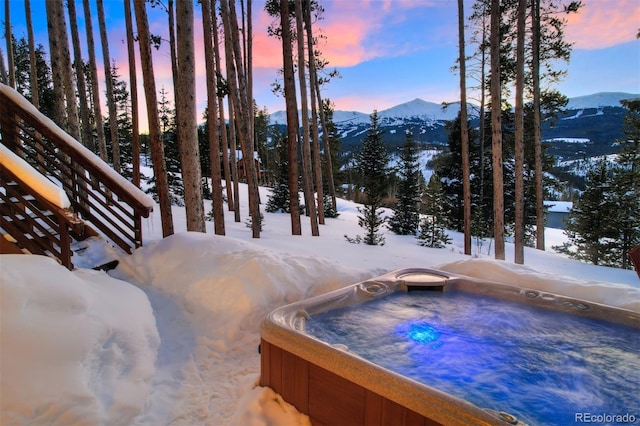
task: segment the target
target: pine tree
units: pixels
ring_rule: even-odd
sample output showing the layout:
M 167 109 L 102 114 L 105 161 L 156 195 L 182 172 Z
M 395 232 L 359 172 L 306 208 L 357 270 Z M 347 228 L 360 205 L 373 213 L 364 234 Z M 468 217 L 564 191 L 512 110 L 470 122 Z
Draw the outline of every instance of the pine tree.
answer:
M 322 137 L 324 154 L 321 159 L 322 167 L 326 172 L 322 174 L 323 193 L 324 201 L 324 217 L 335 218 L 339 216 L 337 209 L 336 194 L 336 182 L 342 182 L 342 176 L 339 156 L 340 148 L 340 135 L 333 120 L 333 106 L 329 98 L 322 100 L 322 111 L 321 115 L 323 124 L 323 132 Z
M 359 225 L 365 230 L 364 243 L 370 245 L 384 245 L 384 237 L 377 231 L 384 222 L 380 208 L 388 187 L 388 154 L 384 145 L 382 137 L 383 133 L 379 126 L 377 111 L 374 111 L 370 117 L 371 124 L 360 151 L 356 158 L 357 168 L 362 178 L 365 195 L 364 207 L 360 208 Z
M 587 187 L 570 213 L 566 231 L 570 241 L 554 249 L 577 259 L 585 260 L 597 265 L 620 267 L 627 269 L 631 267 L 627 253 L 636 245 L 640 243 L 640 221 L 637 216 L 640 209 L 640 198 L 638 194 L 640 186 L 640 100 L 621 101 L 629 111 L 624 119 L 624 139 L 618 141 L 621 147 L 615 164 L 611 164 L 605 159 L 600 160 L 588 173 L 586 181 Z
M 617 206 L 616 210 L 618 237 L 618 264 L 623 268 L 627 269 L 631 268 L 628 253 L 635 245 L 640 244 L 640 119 L 640 99 L 620 101 L 628 111 L 623 120 L 624 128 L 623 127 L 624 138 L 617 141 L 620 145 L 617 160 L 617 166 L 614 170 L 613 185 Z
M 424 197 L 425 215 L 420 224 L 419 234 L 417 237 L 419 245 L 435 248 L 442 248 L 451 242 L 451 240 L 445 230 L 446 214 L 444 207 L 444 194 L 440 179 L 437 174 L 433 174 L 430 179 Z
M 445 195 L 443 201 L 447 217 L 447 226 L 462 233 L 464 229 L 464 204 L 462 163 L 461 130 L 461 117 L 459 113 L 456 119 L 447 123 L 445 127 L 448 134 L 448 150 L 434 157 L 433 164 L 434 172 L 443 179 L 442 186 Z M 478 141 L 478 133 L 473 127 L 469 126 L 469 138 L 471 142 L 469 148 L 469 154 L 471 194 L 471 206 L 482 204 L 482 194 L 489 194 L 488 188 L 492 187 L 490 162 L 487 160 L 488 154 L 483 157 L 482 146 Z M 491 204 L 487 202 L 485 207 L 489 209 Z M 485 154 L 491 150 L 485 149 Z M 484 158 L 485 164 L 481 166 Z
M 288 183 L 288 172 L 289 174 L 288 160 L 287 143 L 283 134 L 277 131 L 274 135 L 276 150 L 274 185 L 272 192 L 269 197 L 264 211 L 271 212 L 289 212 L 289 201 L 290 193 Z
M 617 233 L 615 219 L 617 215 L 617 206 L 615 190 L 612 186 L 613 171 L 612 166 L 606 159 L 600 159 L 589 171 L 586 178 L 586 189 L 570 211 L 565 232 L 569 241 L 560 246 L 553 246 L 556 251 L 567 254 L 573 258 L 590 262 L 595 265 L 614 266 L 616 261 L 611 257 L 616 257 L 614 253 L 617 249 Z
M 180 177 L 180 164 L 176 132 L 175 111 L 172 109 L 163 86 L 160 91 L 160 97 L 157 110 L 160 127 L 160 137 L 163 143 L 164 147 L 167 180 L 169 192 L 169 198 L 171 205 L 184 206 L 184 189 L 182 181 Z M 149 189 L 147 191 L 155 196 L 157 192 L 155 185 L 155 176 L 148 179 Z
M 53 91 L 52 75 L 50 65 L 47 61 L 45 49 L 42 44 L 38 44 L 34 49 L 35 65 L 37 77 L 37 94 L 33 93 L 30 80 L 30 53 L 28 43 L 24 38 L 17 39 L 13 37 L 15 69 L 16 89 L 21 94 L 33 104 L 36 97 L 39 101 L 39 110 L 44 114 L 49 117 L 53 116 L 54 105 L 56 101 Z
M 333 120 L 334 108 L 330 99 L 323 99 L 322 109 L 324 117 L 325 129 L 322 136 L 323 142 L 323 150 L 326 154 L 322 157 L 323 169 L 328 171 L 323 174 L 323 183 L 325 187 L 323 193 L 327 193 L 331 194 L 331 203 L 334 204 L 334 200 L 338 187 L 331 187 L 331 185 L 336 185 L 336 182 L 344 182 L 344 174 L 341 170 L 341 164 L 339 156 L 341 150 L 340 143 L 340 134 Z M 331 175 L 334 179 L 329 179 Z
M 119 150 L 113 150 L 111 146 L 111 132 L 110 117 L 107 117 L 104 122 L 104 130 L 106 138 L 108 151 L 113 154 L 118 152 L 120 156 L 118 163 L 121 165 L 121 174 L 128 178 L 132 177 L 131 139 L 132 133 L 131 112 L 129 98 L 129 94 L 126 82 L 120 79 L 117 68 L 113 62 L 110 71 L 111 69 L 112 90 L 113 100 L 115 104 L 114 110 L 116 114 L 116 118 Z M 116 160 L 112 159 L 113 163 Z
M 418 208 L 419 204 L 420 190 L 420 172 L 419 168 L 417 147 L 411 132 L 407 130 L 404 147 L 400 150 L 400 156 L 401 164 L 399 168 L 399 177 L 397 201 L 393 216 L 389 220 L 389 227 L 392 232 L 401 235 L 414 235 L 418 227 L 420 221 Z

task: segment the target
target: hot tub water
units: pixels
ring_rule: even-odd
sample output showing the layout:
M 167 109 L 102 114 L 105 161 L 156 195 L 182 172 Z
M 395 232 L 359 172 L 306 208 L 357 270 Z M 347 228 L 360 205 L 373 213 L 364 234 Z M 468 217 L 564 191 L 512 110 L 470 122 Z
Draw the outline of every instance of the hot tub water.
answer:
M 397 292 L 385 297 L 354 306 L 329 311 L 312 316 L 305 324 L 307 333 L 330 344 L 347 346 L 348 350 L 378 365 L 480 406 L 507 412 L 530 424 L 572 424 L 580 413 L 632 414 L 639 420 L 640 370 L 640 334 L 637 329 L 555 311 L 463 292 Z

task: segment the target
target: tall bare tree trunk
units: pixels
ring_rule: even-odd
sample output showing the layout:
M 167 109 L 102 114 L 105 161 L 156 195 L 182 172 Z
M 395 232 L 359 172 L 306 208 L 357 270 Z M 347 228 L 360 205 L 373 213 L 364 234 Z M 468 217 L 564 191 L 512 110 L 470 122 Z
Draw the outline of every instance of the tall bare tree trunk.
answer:
M 137 85 L 136 64 L 134 46 L 133 24 L 131 10 L 131 0 L 124 0 L 126 33 L 127 35 L 127 45 L 129 68 L 130 91 L 131 101 L 132 133 L 132 152 L 133 184 L 140 187 L 140 152 L 139 129 L 139 117 L 138 108 Z
M 16 87 L 15 74 L 14 53 L 13 51 L 12 34 L 11 28 L 10 9 L 10 0 L 5 0 L 5 36 L 7 49 L 8 71 L 8 82 L 10 87 L 14 88 Z
M 206 232 L 202 192 L 202 182 L 196 118 L 194 36 L 194 7 L 192 1 L 179 1 L 176 5 L 177 41 L 178 80 L 176 98 L 176 110 L 181 111 L 178 115 L 177 132 L 181 161 L 181 168 L 184 186 L 184 193 L 187 231 Z
M 120 155 L 117 116 L 116 105 L 113 93 L 113 79 L 111 69 L 111 63 L 103 4 L 103 0 L 96 0 L 98 12 L 99 29 L 100 33 L 103 56 L 103 64 L 105 76 L 107 104 L 109 113 L 110 134 L 114 170 L 119 173 L 121 172 Z
M 221 15 L 223 20 L 225 32 L 225 48 L 227 61 L 231 64 L 228 76 L 230 95 L 234 105 L 235 115 L 238 119 L 236 128 L 243 153 L 245 171 L 249 195 L 249 211 L 252 218 L 252 238 L 259 238 L 261 230 L 261 215 L 260 211 L 257 181 L 257 174 L 249 130 L 249 115 L 253 113 L 253 103 L 249 104 L 247 96 L 247 83 L 240 48 L 238 23 L 234 3 L 226 0 L 221 0 Z
M 231 97 L 228 98 L 229 120 L 229 154 L 228 154 L 231 167 L 231 173 L 233 185 L 233 191 L 235 195 L 234 200 L 233 210 L 234 212 L 234 222 L 241 222 L 239 199 L 239 183 L 237 155 L 236 119 L 235 110 Z
M 59 17 L 56 12 L 57 5 L 56 1 L 45 2 L 46 8 L 51 68 L 52 73 L 53 91 L 55 98 L 61 101 L 54 103 L 53 112 L 53 120 L 62 128 L 67 129 L 67 124 L 65 118 L 64 105 L 65 93 L 63 79 L 63 67 L 61 61 L 59 34 L 58 28 L 59 24 L 58 19 Z
M 309 75 L 309 81 L 311 108 L 312 124 L 312 156 L 317 206 L 318 224 L 325 224 L 324 207 L 323 183 L 319 142 L 318 121 L 318 108 L 322 109 L 322 105 L 318 103 L 315 89 L 317 80 L 316 65 L 316 61 L 314 49 L 314 43 L 311 16 L 311 4 L 306 0 L 303 7 L 304 11 L 303 15 L 307 38 L 307 51 Z
M 100 98 L 100 91 L 98 79 L 96 58 L 95 53 L 95 47 L 92 23 L 92 17 L 89 0 L 83 0 L 84 13 L 85 19 L 85 26 L 87 38 L 87 47 L 89 58 L 89 70 L 91 78 L 90 86 L 91 86 L 92 101 L 97 140 L 97 146 L 93 149 L 98 152 L 103 161 L 107 162 L 107 152 Z
M 177 106 L 177 99 L 179 90 L 178 87 L 178 83 L 179 79 L 178 74 L 179 73 L 178 66 L 176 39 L 176 29 L 175 8 L 173 0 L 168 0 L 167 6 L 169 33 L 169 42 L 172 77 L 173 92 L 175 111 L 175 121 L 176 123 L 180 122 L 180 116 L 181 112 Z
M 541 129 L 540 80 L 540 0 L 532 0 L 531 4 L 532 38 L 532 67 L 533 105 L 534 135 L 535 177 L 536 209 L 536 248 L 540 250 L 545 250 L 545 224 L 543 198 L 544 198 L 543 187 L 542 154 Z
M 225 189 L 226 187 L 227 202 L 229 211 L 233 211 L 235 206 L 234 197 L 234 193 L 232 189 L 232 178 L 229 159 L 229 152 L 230 148 L 227 136 L 226 123 L 224 109 L 224 93 L 220 90 L 216 90 L 218 98 L 220 131 L 221 133 L 221 142 L 223 165 L 223 170 L 226 182 Z M 214 3 L 211 14 L 212 22 L 213 38 L 214 42 L 213 46 L 216 71 L 216 85 L 218 89 L 222 86 L 222 80 L 221 61 L 219 44 L 217 16 Z
M 288 0 L 280 0 L 280 10 L 283 52 L 284 91 L 285 95 L 287 123 L 287 138 L 289 170 L 288 175 L 288 180 L 290 195 L 290 210 L 292 235 L 301 235 L 301 230 L 299 200 L 298 196 L 299 192 L 298 178 L 299 174 L 298 169 L 297 147 L 299 130 L 298 130 L 297 107 L 292 50 L 292 42 L 291 27 L 289 17 Z
M 69 13 L 70 24 L 74 53 L 74 64 L 76 75 L 80 110 L 81 132 L 83 145 L 91 150 L 95 145 L 92 140 L 92 135 L 88 102 L 87 99 L 87 90 L 84 69 L 84 62 L 82 58 L 81 52 L 76 10 L 75 1 L 68 1 L 67 5 Z
M 39 91 L 37 75 L 37 70 L 35 50 L 35 43 L 31 11 L 31 4 L 30 0 L 25 0 L 25 14 L 27 26 L 30 61 L 30 82 L 32 103 L 36 108 L 40 109 L 39 96 Z
M 239 201 L 239 182 L 238 165 L 237 150 L 238 146 L 237 129 L 237 114 L 235 109 L 233 100 L 230 93 L 227 93 L 227 100 L 229 115 L 229 150 L 227 154 L 231 169 L 231 176 L 233 187 L 233 192 L 235 195 L 233 202 L 234 221 L 239 223 L 241 221 L 241 217 Z M 233 61 L 228 60 L 227 51 L 227 36 L 226 28 L 224 28 L 224 47 L 227 82 L 228 87 Z
M 491 110 L 492 132 L 492 153 L 493 175 L 493 197 L 495 253 L 495 258 L 501 260 L 505 260 L 504 221 L 504 200 L 502 150 L 501 105 L 500 51 L 500 0 L 491 0 L 491 34 L 490 38 L 491 62 Z
M 524 57 L 526 0 L 519 0 L 517 14 L 516 70 L 515 103 L 515 232 L 515 247 L 514 262 L 519 265 L 524 263 L 524 162 L 524 73 L 525 61 Z
M 72 64 L 69 46 L 67 28 L 63 2 L 62 0 L 56 0 L 56 5 L 55 10 L 58 17 L 58 23 L 57 27 L 59 33 L 58 37 L 61 66 L 63 67 L 63 81 L 66 101 L 67 127 L 68 133 L 77 140 L 81 140 L 80 133 L 80 128 L 78 118 L 78 109 L 76 95 L 76 85 L 74 81 Z
M 158 106 L 155 81 L 151 51 L 151 45 L 150 34 L 145 6 L 145 0 L 134 0 L 134 7 L 138 32 L 141 66 L 142 68 L 146 102 L 153 167 L 160 207 L 163 238 L 173 234 L 173 224 L 167 174 L 163 144 L 161 138 L 160 122 L 158 112 Z
M 464 251 L 466 255 L 471 255 L 471 198 L 470 175 L 469 146 L 469 139 L 467 111 L 466 78 L 466 64 L 465 43 L 464 20 L 464 5 L 463 0 L 458 0 L 459 61 L 460 73 L 460 121 L 461 133 L 463 189 L 464 229 Z
M 31 4 L 30 0 L 25 0 L 25 15 L 27 27 L 30 64 L 30 79 L 31 101 L 34 106 L 38 109 L 40 109 L 39 94 L 39 89 L 37 73 L 37 69 L 35 47 L 35 43 L 31 11 Z M 38 168 L 41 173 L 45 175 L 46 171 L 41 165 L 45 163 L 44 157 L 39 152 L 37 155 L 39 165 Z M 0 56 L 0 62 L 2 59 Z
M 305 55 L 304 50 L 305 46 L 301 0 L 295 0 L 295 7 L 297 38 L 298 54 L 298 71 L 300 90 L 300 94 L 302 113 L 302 133 L 303 155 L 303 176 L 305 196 L 307 203 L 306 208 L 310 218 L 312 236 L 319 236 L 319 231 L 317 215 L 317 209 L 313 195 L 311 173 L 312 169 L 311 158 L 311 151 L 309 138 L 310 134 L 307 86 L 305 72 Z
M 484 186 L 485 178 L 485 150 L 486 128 L 486 121 L 485 119 L 487 86 L 486 85 L 486 65 L 487 60 L 486 47 L 483 47 L 481 51 L 480 80 L 480 105 L 479 109 L 480 121 L 479 137 L 480 141 L 480 192 L 479 196 L 480 202 L 477 208 L 482 209 L 485 204 Z M 486 18 L 483 17 L 482 26 L 482 42 L 485 46 L 487 28 L 486 23 Z
M 229 154 L 229 144 L 227 135 L 226 124 L 224 109 L 224 93 L 218 89 L 222 87 L 222 82 L 221 59 L 220 55 L 217 17 L 214 1 L 211 13 L 212 20 L 213 42 L 216 78 L 216 93 L 218 97 L 219 117 L 221 140 L 222 161 L 223 171 L 226 182 L 225 186 L 227 198 L 227 202 L 229 211 L 234 210 L 234 194 L 232 188 L 232 178 L 230 169 Z
M 217 93 L 213 45 L 212 22 L 212 9 L 210 0 L 202 0 L 202 17 L 204 44 L 206 78 L 207 88 L 208 129 L 210 152 L 210 163 L 212 186 L 212 211 L 214 222 L 214 233 L 218 235 L 225 235 L 225 226 L 221 179 L 220 142 L 218 134 L 219 128 L 217 98 Z
M 249 130 L 248 135 L 250 139 L 251 150 L 252 152 L 256 151 L 255 122 L 255 117 L 256 111 L 254 107 L 253 90 L 253 69 L 252 65 L 253 37 L 252 8 L 252 0 L 247 0 L 246 21 L 247 19 L 246 33 L 245 62 L 245 73 L 247 81 L 247 99 L 249 107 Z M 260 196 L 257 187 L 258 180 L 256 180 L 256 195 L 258 198 L 258 202 L 260 205 Z M 256 178 L 259 179 L 260 171 L 258 168 Z
M 253 99 L 249 98 L 249 81 L 243 65 L 242 56 L 238 37 L 231 38 L 236 66 L 236 71 L 238 87 L 237 99 L 240 107 L 240 116 L 241 120 L 239 129 L 240 141 L 242 149 L 245 153 L 245 172 L 247 176 L 247 181 L 249 200 L 249 209 L 252 219 L 252 228 L 253 238 L 259 238 L 262 226 L 262 218 L 260 210 L 260 203 L 257 168 L 254 159 L 253 125 L 255 112 Z M 234 34 L 239 34 L 238 23 L 234 2 L 229 2 L 230 19 L 231 29 Z M 247 57 L 247 63 L 251 63 L 252 59 Z M 252 38 L 252 34 L 248 34 L 248 38 Z

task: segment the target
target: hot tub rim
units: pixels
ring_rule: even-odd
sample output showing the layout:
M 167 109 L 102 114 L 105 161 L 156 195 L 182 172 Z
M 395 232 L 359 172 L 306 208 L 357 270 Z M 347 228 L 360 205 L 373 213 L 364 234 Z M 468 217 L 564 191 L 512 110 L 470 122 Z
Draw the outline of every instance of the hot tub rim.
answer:
M 501 299 L 534 305 L 632 327 L 640 329 L 640 314 L 626 309 L 568 297 L 553 293 L 484 280 L 427 268 L 403 268 L 326 293 L 280 307 L 268 314 L 261 325 L 260 335 L 263 340 L 372 391 L 377 393 L 422 415 L 443 424 L 509 424 L 495 415 L 503 410 L 494 411 L 496 407 L 481 408 L 467 401 L 384 368 L 355 354 L 329 344 L 307 334 L 302 327 L 290 319 L 296 317 L 305 318 L 314 313 L 359 303 L 365 300 L 382 297 L 392 291 L 407 290 L 407 283 L 400 278 L 411 274 L 432 274 L 442 278 L 441 286 L 444 291 L 461 291 L 487 295 Z M 373 283 L 386 285 L 389 291 L 372 292 L 362 291 L 363 285 Z M 290 338 L 292 332 L 298 337 L 295 342 Z M 366 367 L 367 374 L 361 372 L 363 362 Z

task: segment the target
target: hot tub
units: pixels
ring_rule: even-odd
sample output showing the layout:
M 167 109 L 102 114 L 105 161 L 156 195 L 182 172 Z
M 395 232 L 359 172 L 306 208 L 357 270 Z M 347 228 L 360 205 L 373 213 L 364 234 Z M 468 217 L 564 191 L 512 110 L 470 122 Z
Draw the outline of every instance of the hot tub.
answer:
M 634 312 L 537 291 L 479 280 L 428 269 L 402 269 L 316 297 L 280 308 L 268 315 L 261 328 L 261 385 L 271 387 L 315 424 L 339 425 L 374 424 L 382 425 L 435 424 L 455 425 L 484 424 L 566 424 L 580 421 L 595 414 L 640 419 L 637 396 L 640 392 L 640 316 Z M 542 400 L 528 401 L 548 388 L 551 393 Z M 486 339 L 498 345 L 497 349 L 486 349 Z M 360 326 L 350 325 L 353 318 L 365 321 Z M 521 353 L 521 347 L 532 349 L 534 353 Z M 541 386 L 540 393 L 530 386 Z

